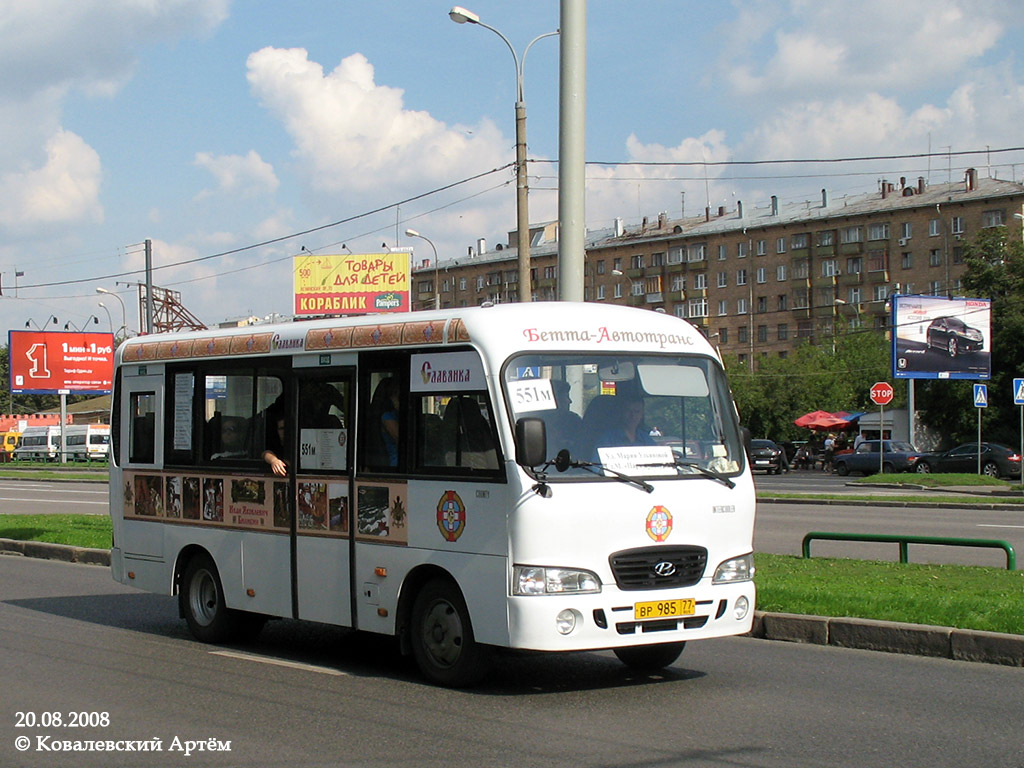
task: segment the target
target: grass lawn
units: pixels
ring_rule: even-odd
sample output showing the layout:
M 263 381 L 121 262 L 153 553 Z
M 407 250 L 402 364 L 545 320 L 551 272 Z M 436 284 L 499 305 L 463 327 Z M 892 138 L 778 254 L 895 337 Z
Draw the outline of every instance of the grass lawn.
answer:
M 1024 635 L 1024 571 L 1009 571 L 993 568 L 947 565 L 905 564 L 877 561 L 813 558 L 755 553 L 757 600 L 759 610 L 836 617 L 853 617 L 991 631 Z
M 37 541 L 90 548 L 109 549 L 112 541 L 112 526 L 110 518 L 105 515 L 0 515 L 0 538 L 30 541 Z

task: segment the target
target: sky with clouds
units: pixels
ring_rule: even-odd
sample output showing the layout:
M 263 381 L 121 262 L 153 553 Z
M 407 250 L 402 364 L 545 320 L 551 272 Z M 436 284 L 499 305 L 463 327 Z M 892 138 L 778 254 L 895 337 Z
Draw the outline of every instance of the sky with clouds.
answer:
M 310 0 L 298 4 L 220 0 L 0 0 L 0 285 L 0 321 L 7 330 L 39 325 L 81 327 L 95 314 L 101 331 L 122 325 L 120 303 L 95 293 L 98 286 L 120 293 L 131 330 L 139 327 L 133 284 L 141 280 L 142 241 L 152 239 L 156 284 L 181 292 L 184 305 L 208 325 L 233 317 L 289 312 L 292 255 L 414 245 L 403 233 L 410 226 L 432 239 L 443 259 L 460 257 L 478 238 L 504 243 L 515 224 L 514 147 L 515 66 L 508 48 L 491 30 L 449 20 L 449 5 L 425 0 Z M 786 201 L 871 192 L 882 178 L 960 179 L 966 166 L 1019 182 L 1024 176 L 1024 151 L 997 152 L 1024 144 L 1024 70 L 1019 6 L 1010 0 L 860 0 L 630 0 L 591 0 L 587 5 L 587 226 L 595 229 L 667 213 L 697 215 L 706 206 L 762 206 L 773 193 Z M 558 37 L 538 40 L 524 63 L 533 223 L 557 218 L 558 90 Z M 506 36 L 520 55 L 532 39 L 560 26 L 556 0 L 481 1 L 466 5 Z M 872 162 L 753 166 L 734 161 L 921 155 L 937 156 Z M 973 150 L 992 150 L 991 156 L 950 154 Z

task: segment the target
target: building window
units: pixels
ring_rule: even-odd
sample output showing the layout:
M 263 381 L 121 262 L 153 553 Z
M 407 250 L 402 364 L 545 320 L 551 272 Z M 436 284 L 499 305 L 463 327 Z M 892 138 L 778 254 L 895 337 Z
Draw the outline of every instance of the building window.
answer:
M 737 300 L 737 314 L 743 315 L 748 313 L 748 304 L 746 298 L 741 298 Z
M 683 247 L 673 247 L 668 250 L 668 264 L 680 264 L 683 260 Z
M 718 259 L 721 261 L 726 260 L 727 256 L 727 247 L 724 243 L 718 246 Z
M 835 259 L 828 259 L 821 262 L 822 270 L 822 277 L 833 277 L 838 275 L 837 263 Z
M 794 291 L 793 295 L 794 297 L 794 309 L 805 309 L 809 308 L 809 302 L 807 290 L 808 289 L 802 288 Z
M 777 266 L 776 272 L 777 276 L 777 281 L 785 281 L 787 278 L 787 265 L 783 264 Z
M 596 273 L 599 275 L 605 275 L 605 260 L 598 260 L 596 266 Z
M 622 258 L 613 258 L 613 270 L 621 270 L 622 262 Z
M 706 273 L 702 272 L 696 274 L 694 280 L 694 288 L 697 290 L 705 290 L 707 287 L 707 277 Z
M 728 305 L 727 300 L 722 299 L 718 303 L 718 316 L 728 316 Z
M 481 291 L 484 286 L 484 277 L 479 275 L 476 279 L 476 290 Z
M 901 255 L 901 265 L 903 269 L 911 269 L 913 265 L 912 252 L 903 252 Z
M 767 297 L 763 296 L 759 296 L 757 299 L 757 313 L 763 313 L 767 312 Z
M 759 284 L 763 284 L 767 282 L 767 272 L 766 268 L 761 267 L 756 270 L 756 282 Z
M 737 339 L 739 343 L 746 343 L 748 340 L 748 330 L 746 326 L 742 326 L 737 329 Z
M 942 286 L 941 281 L 931 281 L 929 284 L 929 294 L 935 296 L 943 295 Z
M 724 345 L 728 343 L 728 328 L 719 328 L 718 335 L 720 343 Z
M 459 280 L 459 290 L 464 292 L 467 288 L 467 278 L 461 277 Z
M 694 318 L 706 317 L 708 314 L 708 304 L 707 299 L 702 297 L 703 298 L 689 299 L 689 317 Z
M 986 228 L 990 227 L 1001 226 L 1006 223 L 1005 210 L 991 210 L 982 212 L 982 226 Z
M 840 232 L 840 243 L 857 243 L 862 242 L 863 237 L 862 228 L 859 226 L 845 227 Z
M 907 240 L 912 239 L 912 222 L 903 222 L 901 225 L 901 238 Z
M 768 325 L 759 325 L 757 328 L 757 340 L 760 342 L 768 342 Z
M 687 250 L 687 258 L 688 262 L 698 262 L 706 260 L 706 243 L 700 243 L 698 244 L 690 245 Z
M 954 246 L 952 250 L 952 260 L 954 264 L 964 264 L 964 248 L 960 246 Z
M 737 244 L 737 254 L 738 258 L 746 258 L 748 245 L 746 241 L 742 241 Z
M 665 256 L 664 252 L 652 254 L 651 266 L 656 267 L 663 266 L 665 263 Z
M 679 318 L 686 318 L 686 308 L 685 304 L 681 303 L 676 303 L 673 309 L 674 315 Z
M 597 297 L 596 295 L 597 300 L 605 300 L 605 286 L 600 284 L 597 288 Z
M 809 247 L 809 235 L 806 233 L 802 233 L 791 236 L 791 246 L 792 250 L 805 249 Z
M 638 281 L 631 284 L 632 290 L 631 292 L 633 296 L 644 296 L 644 284 Z
M 875 301 L 885 301 L 889 295 L 889 286 L 885 284 L 873 286 L 873 295 Z
M 792 269 L 792 275 L 793 279 L 807 279 L 809 276 L 809 271 L 810 263 L 808 259 L 802 259 L 794 261 Z
M 929 222 L 929 236 L 939 236 L 942 234 L 941 225 L 941 219 L 931 219 Z
M 686 285 L 686 276 L 682 274 L 673 274 L 671 278 L 671 290 L 674 292 L 685 291 Z
M 848 300 L 850 304 L 857 305 L 861 303 L 863 299 L 863 289 L 860 287 L 851 287 L 848 294 L 849 298 Z
M 929 267 L 938 267 L 942 265 L 941 249 L 931 249 L 929 253 Z
M 788 324 L 779 324 L 777 331 L 777 336 L 778 340 L 784 341 L 788 339 Z
M 817 243 L 818 247 L 831 246 L 834 244 L 834 233 L 830 229 L 825 231 L 821 231 L 817 233 Z
M 779 294 L 777 297 L 777 311 L 786 311 L 788 308 L 788 294 Z
M 645 266 L 645 257 L 641 254 L 633 255 L 631 263 L 633 269 L 643 269 Z
M 886 251 L 882 250 L 876 250 L 868 252 L 868 268 L 869 272 L 878 272 L 888 270 L 888 264 Z
M 875 224 L 870 224 L 868 228 L 868 240 L 889 240 L 889 223 L 877 223 Z
M 717 275 L 717 286 L 720 288 L 724 288 L 728 286 L 727 277 L 727 272 L 719 272 Z
M 767 241 L 763 239 L 758 239 L 756 247 L 756 255 L 763 256 L 767 254 Z
M 962 235 L 966 233 L 963 217 L 958 216 L 951 219 L 951 232 L 955 235 Z
M 776 245 L 776 252 L 780 254 L 786 252 L 787 248 L 786 237 L 781 237 L 777 238 Z
M 614 286 L 614 298 L 618 299 L 622 297 L 622 284 L 617 282 Z
M 851 257 L 847 259 L 847 274 L 861 274 L 863 271 L 863 257 Z
M 737 270 L 737 279 L 736 284 L 740 286 L 746 285 L 747 281 L 747 272 L 745 269 Z

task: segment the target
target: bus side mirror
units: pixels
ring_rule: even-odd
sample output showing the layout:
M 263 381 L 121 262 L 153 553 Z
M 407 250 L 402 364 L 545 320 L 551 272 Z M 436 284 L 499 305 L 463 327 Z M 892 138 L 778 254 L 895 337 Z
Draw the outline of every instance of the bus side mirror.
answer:
M 524 467 L 534 467 L 544 464 L 546 460 L 546 426 L 544 421 L 538 418 L 524 417 L 516 421 L 515 428 L 515 448 L 517 464 Z
M 740 435 L 744 448 L 748 455 L 752 448 L 752 435 L 750 429 L 744 426 L 740 426 Z

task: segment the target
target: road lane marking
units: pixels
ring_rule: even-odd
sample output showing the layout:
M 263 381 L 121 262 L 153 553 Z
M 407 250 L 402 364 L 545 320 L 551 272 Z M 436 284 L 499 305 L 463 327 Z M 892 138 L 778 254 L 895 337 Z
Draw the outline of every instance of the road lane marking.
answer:
M 990 524 L 977 524 L 977 527 L 992 528 L 1003 528 L 1020 529 L 1024 529 L 1024 525 L 1012 525 Z
M 298 670 L 315 672 L 337 676 L 349 676 L 347 673 L 327 667 L 261 656 L 230 651 L 217 650 L 208 652 L 214 655 L 284 667 Z
M 107 506 L 109 502 L 103 501 L 91 501 L 81 500 L 75 501 L 63 499 L 28 498 L 0 497 L 0 501 L 22 502 L 43 503 L 78 505 L 82 504 L 99 505 Z

